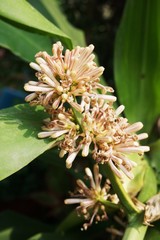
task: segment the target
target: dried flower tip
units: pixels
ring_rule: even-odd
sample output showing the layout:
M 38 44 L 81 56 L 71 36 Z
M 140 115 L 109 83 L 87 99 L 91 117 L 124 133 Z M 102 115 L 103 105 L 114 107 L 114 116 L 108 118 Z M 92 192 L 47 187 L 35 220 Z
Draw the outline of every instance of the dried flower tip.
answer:
M 160 219 L 160 193 L 159 193 L 155 195 L 148 200 L 145 207 L 144 222 L 144 224 L 152 226 L 151 223 Z

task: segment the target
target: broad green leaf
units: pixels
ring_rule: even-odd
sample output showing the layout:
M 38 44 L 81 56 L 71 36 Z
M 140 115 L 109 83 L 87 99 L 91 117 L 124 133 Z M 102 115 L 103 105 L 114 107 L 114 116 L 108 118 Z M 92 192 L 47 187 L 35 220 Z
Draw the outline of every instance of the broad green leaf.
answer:
M 140 191 L 143 187 L 144 182 L 144 178 L 147 167 L 147 163 L 145 159 L 137 154 L 131 154 L 127 157 L 130 159 L 136 162 L 137 164 L 137 166 L 133 168 L 132 173 L 133 171 L 134 178 L 132 180 L 128 178 L 124 174 L 124 181 L 123 185 L 125 189 L 128 192 L 131 197 L 135 197 Z
M 49 34 L 62 40 L 68 48 L 72 48 L 72 43 L 70 38 L 42 15 L 31 5 L 26 1 L 24 0 L 15 0 L 17 1 L 9 0 L 1 0 L 0 3 L 0 16 L 1 16 L 14 22 L 25 26 L 33 29 L 36 31 L 40 31 L 46 34 Z
M 145 202 L 150 198 L 157 193 L 157 182 L 155 174 L 153 170 L 149 164 L 147 164 L 147 165 L 144 177 L 144 182 L 143 187 L 141 191 L 138 196 L 138 200 L 142 202 Z
M 37 157 L 47 150 L 50 149 L 53 144 L 56 140 L 52 141 L 49 139 L 38 139 L 37 136 L 38 132 L 41 131 L 41 127 L 43 119 L 46 118 L 46 114 L 44 112 L 41 108 L 35 108 L 31 107 L 27 104 L 23 104 L 8 108 L 0 111 L 0 140 L 1 144 L 0 145 L 0 180 L 1 180 L 9 176 L 25 166 Z
M 156 141 L 150 145 L 150 155 L 152 159 L 152 160 L 151 164 L 156 168 L 156 171 L 160 172 L 160 139 Z
M 76 45 L 84 46 L 86 45 L 85 42 L 84 36 L 82 32 L 82 31 L 79 30 L 71 25 L 68 21 L 66 17 L 60 8 L 59 4 L 60 2 L 61 1 L 53 0 L 40 0 L 46 9 L 53 19 L 53 20 L 58 27 L 72 39 L 73 43 L 76 47 Z
M 0 20 L 0 46 L 1 46 L 10 50 L 16 55 L 27 61 L 32 61 L 34 60 L 34 56 L 37 52 L 42 51 L 46 51 L 51 52 L 51 48 L 52 44 L 51 45 L 51 40 L 48 36 L 44 36 L 40 34 L 27 31 L 16 27 L 2 20 Z
M 26 240 L 30 237 L 42 231 L 45 232 L 49 232 L 53 229 L 51 227 L 46 224 L 42 223 L 38 221 L 14 212 L 10 211 L 5 211 L 0 213 L 0 220 L 1 218 L 0 225 L 0 239 L 3 240 Z
M 150 149 L 151 166 L 155 169 L 153 170 L 155 170 L 158 183 L 160 186 L 160 139 L 158 140 L 152 144 L 150 146 L 151 151 Z
M 13 230 L 12 228 L 6 228 L 8 229 L 1 230 L 0 233 L 0 239 L 3 240 L 10 240 L 11 238 L 11 237 Z
M 152 0 L 127 0 L 123 15 L 117 35 L 115 44 L 114 67 L 116 86 L 117 91 L 119 96 L 120 102 L 126 106 L 125 112 L 130 121 L 142 121 L 144 124 L 144 130 L 148 132 L 150 131 L 160 111 L 160 96 L 159 92 L 160 86 L 160 53 L 159 49 L 160 43 L 160 1 L 158 0 L 150 1 Z

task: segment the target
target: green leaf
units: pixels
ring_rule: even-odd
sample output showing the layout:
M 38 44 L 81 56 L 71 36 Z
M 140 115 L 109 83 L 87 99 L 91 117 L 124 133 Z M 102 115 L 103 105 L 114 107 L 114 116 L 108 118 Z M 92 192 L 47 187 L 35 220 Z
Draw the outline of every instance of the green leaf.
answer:
M 0 221 L 0 239 L 3 240 L 26 240 L 31 236 L 42 231 L 46 232 L 50 232 L 52 228 L 46 224 L 42 223 L 38 221 L 14 212 L 10 211 L 5 211 L 0 213 L 0 219 L 3 221 Z
M 67 19 L 67 18 L 60 7 L 60 1 L 54 0 L 39 0 L 41 1 L 33 0 L 29 0 L 30 3 L 38 10 L 44 15 L 51 21 L 60 29 L 65 33 L 71 38 L 74 45 L 74 46 L 81 45 L 79 46 L 84 46 L 86 45 L 83 32 L 72 25 L 71 24 Z
M 37 31 L 40 31 L 46 34 L 49 34 L 55 37 L 62 39 L 65 44 L 68 48 L 72 48 L 72 43 L 70 38 L 59 29 L 52 23 L 49 21 L 42 15 L 32 6 L 26 1 L 24 0 L 15 0 L 17 1 L 9 0 L 1 0 L 0 3 L 0 16 L 25 26 L 33 29 Z
M 149 153 L 151 160 L 151 165 L 154 169 L 155 170 L 158 183 L 160 186 L 160 139 L 154 142 L 154 143 L 150 145 L 150 153 Z
M 53 144 L 56 140 L 52 141 L 49 139 L 42 140 L 37 138 L 38 131 L 41 131 L 42 120 L 47 117 L 45 112 L 40 108 L 35 108 L 31 107 L 27 104 L 23 104 L 8 108 L 0 111 L 0 143 L 1 141 L 0 148 L 0 180 L 1 180 L 9 176 L 25 166 L 37 157 L 47 150 L 50 149 Z
M 149 228 L 145 237 L 145 240 L 159 240 L 160 238 L 160 231 L 159 230 L 152 227 L 153 228 Z
M 150 198 L 157 193 L 157 182 L 155 174 L 153 170 L 149 164 L 147 164 L 146 170 L 145 172 L 143 188 L 142 189 L 138 196 L 138 200 L 142 202 L 145 202 Z
M 147 162 L 143 157 L 138 155 L 139 154 L 131 154 L 127 157 L 130 159 L 136 162 L 137 164 L 137 165 L 132 171 L 134 176 L 135 177 L 131 180 L 124 175 L 124 181 L 123 185 L 125 189 L 129 194 L 132 198 L 136 196 L 140 191 L 143 187 L 144 183 L 144 178 L 147 166 Z
M 27 61 L 32 61 L 34 60 L 34 56 L 37 52 L 42 51 L 46 51 L 51 52 L 51 40 L 48 36 L 44 36 L 40 34 L 27 31 L 16 27 L 4 21 L 0 20 L 0 46 L 1 46 L 10 50 L 16 55 Z
M 149 132 L 159 114 L 160 108 L 160 96 L 159 92 L 160 86 L 160 73 L 159 69 L 160 63 L 160 53 L 159 49 L 160 43 L 160 1 L 156 0 L 152 1 L 148 0 L 127 0 L 123 15 L 117 35 L 115 44 L 114 69 L 117 92 L 119 96 L 120 102 L 126 106 L 126 110 L 125 112 L 130 121 L 143 121 L 145 131 Z
M 62 235 L 55 233 L 41 233 L 37 234 L 28 239 L 29 240 L 55 240 L 53 239 L 62 240 L 70 240 L 81 239 L 81 238 L 77 238 L 77 234 L 70 234 L 66 236 L 66 234 L 62 234 Z M 87 238 L 82 238 L 84 239 L 85 239 Z

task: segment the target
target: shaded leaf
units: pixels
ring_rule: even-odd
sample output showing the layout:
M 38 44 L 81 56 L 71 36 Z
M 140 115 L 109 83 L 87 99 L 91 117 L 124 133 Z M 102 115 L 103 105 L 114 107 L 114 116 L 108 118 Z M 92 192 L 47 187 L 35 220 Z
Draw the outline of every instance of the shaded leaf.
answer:
M 37 234 L 34 236 L 28 239 L 29 240 L 55 240 L 53 239 L 62 240 L 75 240 L 76 237 L 76 239 L 82 239 L 78 237 L 78 238 L 77 237 L 77 233 L 76 235 L 74 234 L 70 234 L 66 236 L 66 234 L 62 234 L 62 235 L 54 233 L 40 233 L 38 234 Z M 87 238 L 82 238 L 85 239 Z
M 160 12 L 160 1 L 156 0 L 155 1 L 143 0 L 142 1 L 136 0 L 127 0 L 124 12 L 119 29 L 117 33 L 115 48 L 114 65 L 115 78 L 117 90 L 121 103 L 126 106 L 125 112 L 130 121 L 143 121 L 145 131 L 149 132 L 151 129 L 156 119 L 160 112 L 160 96 L 159 92 L 160 86 L 160 73 L 159 69 L 160 63 L 160 53 L 159 49 L 160 41 L 160 20 L 159 16 Z
M 159 240 L 160 238 L 160 231 L 157 229 L 153 228 L 149 228 L 145 237 L 144 240 Z
M 58 37 L 62 39 L 62 40 L 68 48 L 72 48 L 72 43 L 69 37 L 65 34 L 52 23 L 49 21 L 42 15 L 31 5 L 26 1 L 24 0 L 19 0 L 15 1 L 9 0 L 1 0 L 0 3 L 0 16 L 30 28 L 41 31 L 46 34 L 49 34 L 55 37 Z
M 35 108 L 31 107 L 27 104 L 21 104 L 23 105 L 18 105 L 10 108 L 4 109 L 0 111 L 0 143 L 1 141 L 0 148 L 0 180 L 1 180 L 7 177 L 25 166 L 34 159 L 41 154 L 47 150 L 52 146 L 54 141 L 52 141 L 49 139 L 42 140 L 37 138 L 37 133 L 41 130 L 42 120 L 47 116 L 41 108 Z
M 160 139 L 158 140 L 152 144 L 150 146 L 150 155 L 149 153 L 151 160 L 151 164 L 154 169 L 156 173 L 158 184 L 160 184 Z
M 51 21 L 60 29 L 65 33 L 71 38 L 74 45 L 74 46 L 81 45 L 79 46 L 83 46 L 87 45 L 85 43 L 84 35 L 82 31 L 74 27 L 67 19 L 67 18 L 60 7 L 60 1 L 54 0 L 39 0 L 41 1 L 33 0 L 28 1 L 37 9 L 43 14 Z
M 1 46 L 10 50 L 16 55 L 27 61 L 32 61 L 34 60 L 34 56 L 37 52 L 45 50 L 46 51 L 51 52 L 51 40 L 48 36 L 44 36 L 40 34 L 27 31 L 16 27 L 2 20 L 0 20 L 0 46 Z
M 35 234 L 41 232 L 39 231 L 49 232 L 51 231 L 51 227 L 38 221 L 14 212 L 10 211 L 7 211 L 0 213 L 0 219 L 3 219 L 3 221 L 0 221 L 0 239 L 3 240 L 11 240 L 9 239 L 16 240 L 26 240 L 31 236 Z

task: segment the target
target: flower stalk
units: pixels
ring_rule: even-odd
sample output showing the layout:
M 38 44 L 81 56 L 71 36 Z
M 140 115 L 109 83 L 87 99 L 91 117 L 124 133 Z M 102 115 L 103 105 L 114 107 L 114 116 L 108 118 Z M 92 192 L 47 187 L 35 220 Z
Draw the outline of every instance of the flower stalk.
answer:
M 145 236 L 148 226 L 143 224 L 143 217 L 144 219 L 143 213 L 141 214 L 136 214 L 132 220 L 128 225 L 126 229 L 123 237 L 122 240 L 131 240 L 135 239 L 139 240 L 143 240 Z
M 124 189 L 121 181 L 120 180 L 114 173 L 111 169 L 109 165 L 106 164 L 105 167 L 105 171 L 107 176 L 110 180 L 112 182 L 112 186 L 114 190 L 117 194 L 123 207 L 124 208 L 126 213 L 129 215 L 139 214 L 141 212 L 135 205 L 131 199 L 129 195 Z

